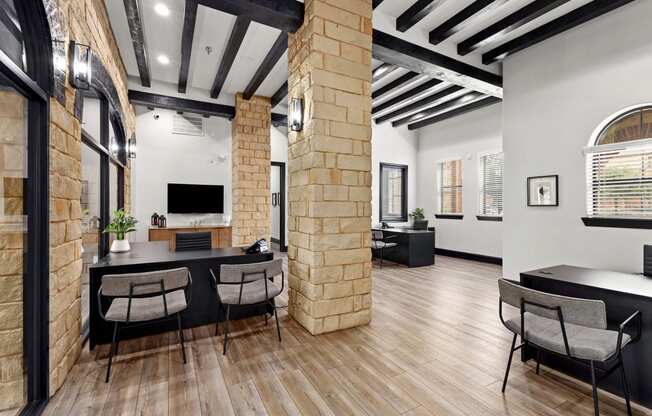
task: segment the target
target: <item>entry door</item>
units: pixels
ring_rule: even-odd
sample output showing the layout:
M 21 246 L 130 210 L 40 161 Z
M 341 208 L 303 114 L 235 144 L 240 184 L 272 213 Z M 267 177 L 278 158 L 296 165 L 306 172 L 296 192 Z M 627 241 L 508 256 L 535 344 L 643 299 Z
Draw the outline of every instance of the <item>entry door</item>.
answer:
M 281 166 L 275 165 L 271 165 L 271 184 L 270 188 L 271 196 L 270 214 L 271 226 L 271 241 L 281 245 L 281 171 Z

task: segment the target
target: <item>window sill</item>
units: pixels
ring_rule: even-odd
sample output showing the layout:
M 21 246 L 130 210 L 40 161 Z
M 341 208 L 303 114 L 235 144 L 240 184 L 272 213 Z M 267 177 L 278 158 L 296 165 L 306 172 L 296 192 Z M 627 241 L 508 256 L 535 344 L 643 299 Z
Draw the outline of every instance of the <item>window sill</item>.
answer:
M 604 227 L 619 228 L 642 229 L 652 229 L 652 219 L 624 218 L 593 217 L 582 217 L 582 220 L 585 226 L 592 227 Z
M 503 221 L 503 217 L 501 216 L 493 216 L 481 215 L 477 215 L 476 217 L 478 221 L 488 221 L 501 222 Z
M 464 218 L 463 214 L 435 214 L 435 218 L 440 219 L 444 219 L 461 220 Z

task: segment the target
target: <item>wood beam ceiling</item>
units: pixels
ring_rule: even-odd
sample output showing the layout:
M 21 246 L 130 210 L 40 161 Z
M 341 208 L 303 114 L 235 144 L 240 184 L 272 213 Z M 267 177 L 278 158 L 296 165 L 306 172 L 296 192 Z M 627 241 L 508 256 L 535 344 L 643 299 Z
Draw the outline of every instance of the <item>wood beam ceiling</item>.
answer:
M 238 16 L 235 22 L 220 62 L 210 93 L 211 98 L 217 98 L 222 90 L 225 81 L 232 66 L 239 49 L 248 29 L 251 20 L 249 18 L 242 16 Z
M 186 93 L 187 89 L 187 86 L 193 41 L 198 7 L 197 0 L 186 0 L 185 6 L 184 23 L 182 34 L 181 51 L 181 62 L 179 71 L 178 92 L 181 93 Z
M 474 102 L 437 115 L 408 125 L 408 130 L 414 130 L 446 120 L 474 111 L 481 108 L 487 107 L 502 101 L 502 100 L 496 97 L 487 97 Z
M 136 59 L 137 65 L 142 86 L 147 87 L 151 87 L 150 70 L 145 41 L 141 14 L 138 0 L 123 0 L 129 28 Z
M 429 79 L 429 80 L 421 84 L 416 87 L 411 89 L 388 100 L 372 108 L 372 114 L 375 114 L 409 99 L 413 98 L 421 94 L 427 93 L 428 91 L 433 90 L 443 82 L 436 79 Z
M 287 51 L 288 41 L 288 36 L 287 32 L 281 32 L 277 38 L 274 44 L 256 71 L 243 93 L 243 98 L 249 100 L 254 95 L 258 88 L 269 74 L 283 54 Z
M 451 96 L 465 89 L 460 86 L 451 86 L 433 94 L 402 107 L 394 111 L 375 119 L 376 125 L 390 120 L 405 114 L 408 114 L 435 102 L 447 101 L 446 97 L 455 98 Z
M 404 32 L 408 30 L 442 4 L 448 0 L 418 0 L 396 19 L 396 31 Z
M 437 27 L 429 32 L 429 42 L 434 45 L 437 45 L 451 36 L 463 29 L 470 19 L 485 13 L 506 2 L 508 0 L 476 0 L 472 3 Z
M 198 0 L 201 5 L 233 15 L 241 16 L 256 22 L 287 32 L 293 33 L 302 25 L 304 16 L 304 4 L 294 0 Z
M 474 102 L 486 96 L 484 94 L 477 92 L 471 92 L 456 98 L 425 109 L 415 114 L 393 121 L 391 126 L 395 127 L 420 121 L 437 114 L 467 103 Z
M 413 80 L 421 74 L 411 71 L 388 83 L 382 87 L 377 89 L 372 92 L 372 100 L 388 93 L 393 90 L 401 87 L 408 82 Z
M 271 107 L 273 108 L 280 103 L 283 99 L 287 97 L 288 93 L 288 83 L 287 81 L 272 95 L 271 100 Z

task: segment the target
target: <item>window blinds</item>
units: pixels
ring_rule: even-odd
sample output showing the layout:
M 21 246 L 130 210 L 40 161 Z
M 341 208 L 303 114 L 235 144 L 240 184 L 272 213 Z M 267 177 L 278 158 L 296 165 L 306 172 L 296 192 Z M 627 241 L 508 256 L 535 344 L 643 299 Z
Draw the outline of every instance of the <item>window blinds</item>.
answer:
M 598 146 L 587 149 L 587 206 L 589 216 L 600 217 L 619 217 L 652 218 L 652 145 L 647 140 L 645 145 L 621 146 L 617 148 L 609 146 Z
M 485 155 L 480 157 L 480 168 L 481 180 L 480 211 L 481 215 L 492 216 L 501 216 L 503 213 L 503 177 L 504 153 L 498 153 Z
M 440 213 L 445 214 L 462 214 L 462 160 L 452 160 L 439 163 L 440 181 Z

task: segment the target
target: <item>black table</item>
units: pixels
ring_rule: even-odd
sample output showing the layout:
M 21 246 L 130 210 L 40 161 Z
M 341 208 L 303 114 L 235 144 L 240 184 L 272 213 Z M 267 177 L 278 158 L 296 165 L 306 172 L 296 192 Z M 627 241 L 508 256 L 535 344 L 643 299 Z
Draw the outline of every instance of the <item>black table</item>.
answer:
M 603 300 L 606 304 L 608 324 L 610 329 L 614 329 L 635 311 L 639 310 L 642 315 L 642 336 L 640 341 L 625 348 L 623 355 L 631 392 L 631 399 L 647 407 L 652 407 L 652 279 L 638 274 L 632 274 L 562 265 L 521 273 L 520 280 L 525 287 L 556 294 L 581 298 Z M 584 380 L 590 382 L 589 371 L 571 360 L 551 354 L 542 354 L 542 362 L 551 367 Z M 600 383 L 600 387 L 622 397 L 623 395 L 619 372 L 615 372 Z M 528 348 L 523 351 L 522 359 L 534 358 L 535 352 Z
M 398 247 L 386 248 L 383 253 L 383 259 L 403 264 L 409 267 L 417 267 L 434 265 L 434 231 L 424 230 L 417 230 L 406 228 L 389 228 L 385 229 L 377 228 L 373 228 L 383 232 L 385 237 L 396 236 L 386 242 L 397 243 Z
M 188 267 L 193 279 L 191 304 L 189 309 L 182 313 L 182 328 L 189 328 L 214 323 L 219 316 L 220 321 L 224 319 L 218 307 L 217 299 L 209 269 L 211 267 L 218 276 L 221 264 L 239 264 L 273 260 L 273 253 L 257 254 L 245 254 L 241 248 L 234 247 L 180 252 L 170 251 L 168 242 L 146 242 L 144 243 L 133 243 L 130 251 L 125 253 L 110 253 L 90 267 L 90 298 L 89 341 L 91 350 L 97 345 L 111 342 L 113 326 L 102 319 L 98 311 L 97 292 L 101 284 L 102 276 L 108 274 L 135 273 L 184 267 Z M 125 339 L 169 331 L 176 329 L 176 322 L 168 321 L 155 324 L 121 330 L 121 339 Z M 231 319 L 237 319 L 249 316 L 265 314 L 266 308 L 263 304 L 259 306 L 244 306 L 231 309 Z M 104 313 L 109 305 L 104 302 Z

